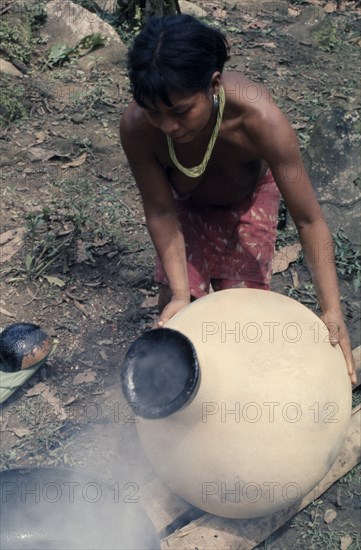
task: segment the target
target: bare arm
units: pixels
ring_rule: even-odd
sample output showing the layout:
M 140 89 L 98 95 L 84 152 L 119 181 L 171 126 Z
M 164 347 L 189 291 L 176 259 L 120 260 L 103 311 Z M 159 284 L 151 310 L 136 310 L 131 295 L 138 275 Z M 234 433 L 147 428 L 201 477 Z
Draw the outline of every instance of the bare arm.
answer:
M 159 256 L 168 279 L 171 293 L 171 303 L 161 314 L 160 324 L 164 323 L 190 300 L 184 239 L 178 221 L 175 204 L 164 168 L 160 164 L 153 150 L 152 143 L 152 130 L 132 119 L 131 115 L 125 114 L 121 120 L 120 129 L 120 134 L 122 145 L 134 177 L 141 194 L 147 226 L 155 248 Z
M 297 228 L 307 264 L 315 287 L 322 312 L 322 318 L 329 330 L 331 344 L 339 343 L 345 356 L 348 372 L 352 382 L 356 383 L 355 366 L 349 336 L 345 324 L 341 307 L 335 261 L 333 252 L 334 248 L 331 234 L 304 167 L 295 133 L 285 117 L 277 108 L 271 104 L 270 114 L 262 122 L 262 133 L 257 122 L 251 126 L 251 133 L 257 141 L 263 158 L 268 162 L 274 177 Z

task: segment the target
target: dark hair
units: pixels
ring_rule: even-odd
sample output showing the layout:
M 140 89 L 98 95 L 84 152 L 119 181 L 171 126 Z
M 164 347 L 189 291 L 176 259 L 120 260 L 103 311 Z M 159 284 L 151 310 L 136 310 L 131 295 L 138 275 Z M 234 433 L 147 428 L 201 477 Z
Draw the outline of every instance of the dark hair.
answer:
M 225 35 L 218 30 L 202 23 L 194 17 L 187 15 L 176 15 L 158 18 L 154 17 L 149 20 L 145 27 L 136 37 L 128 53 L 128 69 L 133 97 L 141 107 L 149 106 L 149 100 L 154 106 L 158 98 L 168 106 L 173 106 L 168 95 L 170 91 L 176 91 L 205 92 L 209 88 L 212 75 L 215 71 L 223 71 L 224 64 L 229 58 L 229 46 Z

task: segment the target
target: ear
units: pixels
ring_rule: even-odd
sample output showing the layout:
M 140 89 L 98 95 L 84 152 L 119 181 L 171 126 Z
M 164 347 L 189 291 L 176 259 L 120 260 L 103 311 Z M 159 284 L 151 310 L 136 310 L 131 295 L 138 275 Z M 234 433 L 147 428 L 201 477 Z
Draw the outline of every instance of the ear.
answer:
M 221 72 L 217 71 L 215 72 L 214 72 L 211 78 L 211 89 L 212 93 L 217 94 L 218 94 L 220 86 L 221 86 L 222 76 Z

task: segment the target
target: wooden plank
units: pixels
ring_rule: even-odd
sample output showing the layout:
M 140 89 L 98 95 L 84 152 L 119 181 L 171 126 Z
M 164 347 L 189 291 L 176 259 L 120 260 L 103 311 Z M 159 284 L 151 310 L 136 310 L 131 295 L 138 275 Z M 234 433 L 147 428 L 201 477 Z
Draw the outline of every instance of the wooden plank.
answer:
M 361 456 L 360 444 L 361 440 L 361 404 L 353 410 L 349 429 L 339 456 L 331 469 L 319 484 L 299 502 L 286 509 L 266 517 L 249 520 L 230 520 L 206 514 L 195 523 L 190 524 L 166 538 L 162 540 L 161 548 L 169 550 L 240 550 L 251 550 L 272 534 L 286 522 L 320 496 L 338 480 L 359 463 Z
M 193 518 L 192 510 L 197 510 L 190 504 L 168 489 L 168 487 L 158 478 L 153 481 L 140 490 L 140 501 L 142 505 L 146 510 L 158 533 L 166 532 L 166 529 L 175 524 L 173 531 L 189 523 Z M 188 516 L 190 519 L 187 521 Z

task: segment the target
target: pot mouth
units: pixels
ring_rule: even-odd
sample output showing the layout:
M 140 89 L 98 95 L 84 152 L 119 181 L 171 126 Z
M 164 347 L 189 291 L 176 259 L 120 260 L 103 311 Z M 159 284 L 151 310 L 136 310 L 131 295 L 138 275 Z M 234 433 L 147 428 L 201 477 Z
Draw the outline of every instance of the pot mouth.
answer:
M 200 373 L 199 364 L 196 351 L 190 339 L 180 332 L 170 328 L 160 328 L 148 331 L 136 339 L 127 352 L 121 367 L 121 383 L 123 392 L 127 400 L 132 407 L 136 415 L 148 419 L 158 419 L 167 417 L 179 410 L 188 402 L 196 388 Z

